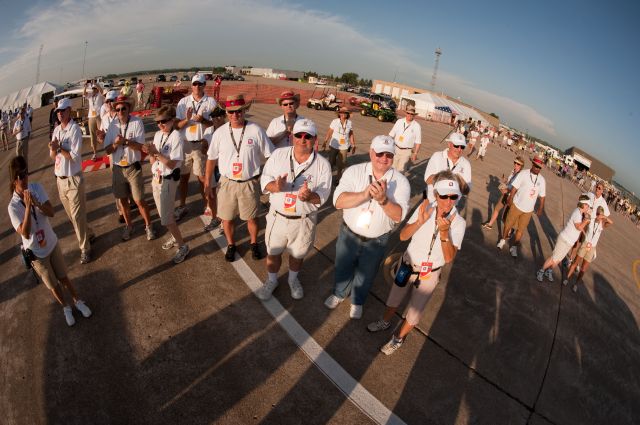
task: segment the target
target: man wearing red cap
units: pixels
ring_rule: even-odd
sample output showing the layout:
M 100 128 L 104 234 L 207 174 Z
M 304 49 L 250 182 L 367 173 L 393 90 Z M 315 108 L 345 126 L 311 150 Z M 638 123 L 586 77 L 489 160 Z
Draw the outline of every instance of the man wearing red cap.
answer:
M 205 193 L 209 196 L 214 167 L 218 164 L 221 175 L 217 195 L 218 217 L 222 220 L 225 235 L 228 244 L 225 259 L 230 262 L 235 260 L 236 249 L 234 236 L 235 226 L 234 220 L 236 216 L 246 221 L 251 241 L 252 258 L 257 260 L 263 257 L 257 242 L 258 232 L 258 223 L 257 218 L 260 195 L 260 168 L 262 160 L 270 156 L 274 148 L 264 130 L 256 124 L 245 119 L 245 111 L 251 105 L 245 101 L 243 95 L 228 96 L 224 106 L 229 121 L 214 132 L 208 151 L 205 179 Z
M 300 103 L 300 94 L 295 94 L 291 91 L 284 91 L 276 101 L 283 111 L 283 115 L 275 118 L 271 121 L 266 131 L 267 135 L 272 142 L 275 148 L 292 146 L 292 130 L 295 122 L 305 118 L 296 114 Z
M 498 249 L 503 249 L 511 229 L 516 229 L 513 241 L 510 241 L 510 252 L 513 258 L 517 258 L 518 254 L 517 249 L 524 231 L 528 225 L 538 197 L 540 198 L 539 207 L 536 215 L 541 216 L 544 210 L 545 197 L 546 193 L 546 182 L 543 176 L 540 175 L 540 171 L 544 162 L 540 156 L 536 155 L 533 159 L 531 169 L 523 170 L 518 175 L 511 184 L 512 188 L 506 204 L 510 208 L 506 218 L 502 237 L 497 245 Z
M 204 131 L 213 124 L 210 115 L 217 106 L 216 101 L 204 93 L 206 82 L 204 74 L 196 74 L 192 77 L 191 94 L 181 99 L 176 108 L 177 128 L 181 131 L 184 142 L 184 150 L 185 158 L 181 168 L 181 173 L 179 189 L 180 204 L 176 209 L 174 214 L 176 220 L 180 220 L 187 213 L 186 200 L 190 175 L 190 168 L 199 181 L 202 197 L 206 204 L 206 212 L 213 210 L 208 202 L 209 197 L 204 191 L 204 184 L 206 160 L 206 155 L 208 144 L 204 136 Z

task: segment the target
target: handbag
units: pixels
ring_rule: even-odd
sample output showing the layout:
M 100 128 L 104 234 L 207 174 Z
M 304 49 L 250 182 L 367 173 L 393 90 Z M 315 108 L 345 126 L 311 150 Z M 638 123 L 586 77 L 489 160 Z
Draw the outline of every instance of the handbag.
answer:
M 394 279 L 395 284 L 400 287 L 405 287 L 413 274 L 416 274 L 413 270 L 412 266 L 406 263 L 400 258 L 399 266 Z
M 32 263 L 33 260 L 35 260 L 35 256 L 32 250 L 27 248 L 27 249 L 21 247 L 21 257 L 24 265 L 27 270 L 31 269 L 33 268 Z

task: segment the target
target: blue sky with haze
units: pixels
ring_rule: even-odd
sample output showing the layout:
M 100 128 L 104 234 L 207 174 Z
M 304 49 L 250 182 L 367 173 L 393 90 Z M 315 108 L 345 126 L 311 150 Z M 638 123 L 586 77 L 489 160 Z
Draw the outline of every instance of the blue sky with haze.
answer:
M 616 180 L 640 194 L 640 180 L 635 176 L 640 147 L 637 142 L 639 83 L 636 75 L 640 65 L 640 25 L 634 22 L 640 14 L 640 2 L 550 1 L 525 2 L 501 1 L 474 2 L 304 1 L 273 1 L 239 0 L 233 1 L 189 0 L 89 1 L 69 0 L 46 2 L 3 2 L 0 22 L 0 97 L 34 83 L 38 48 L 44 43 L 40 80 L 62 82 L 81 78 L 84 41 L 88 41 L 86 73 L 92 75 L 165 67 L 234 64 L 318 71 L 324 73 L 356 72 L 366 78 L 391 80 L 397 72 L 396 81 L 427 88 L 431 78 L 435 47 L 442 49 L 437 89 L 501 116 L 502 120 L 564 149 L 576 145 L 616 169 Z

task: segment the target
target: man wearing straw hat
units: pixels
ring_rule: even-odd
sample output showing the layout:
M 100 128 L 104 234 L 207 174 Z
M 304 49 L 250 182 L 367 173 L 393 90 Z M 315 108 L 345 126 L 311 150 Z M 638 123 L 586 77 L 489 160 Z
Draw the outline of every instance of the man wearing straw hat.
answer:
M 350 151 L 353 155 L 356 148 L 352 122 L 350 119 L 350 110 L 345 107 L 341 107 L 337 112 L 338 117 L 331 122 L 321 149 L 325 150 L 328 142 L 330 150 L 328 159 L 332 167 L 337 166 L 336 183 L 338 183 L 346 166 L 347 159 L 347 155 Z
M 389 133 L 389 136 L 393 137 L 395 141 L 396 153 L 393 166 L 396 170 L 405 173 L 410 160 L 415 163 L 421 144 L 421 127 L 419 123 L 415 121 L 416 110 L 414 105 L 408 104 L 405 110 L 406 114 L 405 118 L 397 120 L 395 124 Z
M 118 117 L 112 121 L 106 133 L 104 143 L 106 153 L 112 155 L 113 167 L 112 172 L 113 190 L 115 197 L 119 200 L 125 222 L 125 226 L 122 236 L 122 240 L 126 241 L 130 239 L 133 228 L 128 200 L 129 196 L 132 196 L 145 223 L 145 230 L 148 241 L 156 238 L 156 234 L 152 227 L 149 209 L 144 197 L 144 187 L 141 162 L 141 152 L 145 142 L 144 126 L 141 119 L 129 114 L 134 106 L 127 96 L 119 96 L 113 104 Z
M 305 118 L 297 114 L 297 109 L 300 104 L 300 94 L 294 94 L 293 91 L 287 90 L 281 94 L 279 98 L 276 98 L 276 102 L 282 109 L 283 115 L 275 118 L 271 121 L 266 131 L 266 133 L 272 142 L 275 148 L 288 147 L 293 145 L 292 130 L 295 123 L 300 120 Z
M 264 130 L 258 125 L 245 119 L 245 112 L 251 104 L 246 102 L 242 94 L 227 97 L 224 105 L 229 122 L 217 129 L 212 137 L 208 152 L 205 180 L 205 193 L 209 194 L 214 169 L 217 164 L 221 175 L 217 195 L 218 216 L 222 221 L 225 235 L 228 244 L 225 259 L 230 262 L 235 260 L 236 249 L 234 236 L 235 228 L 234 217 L 239 216 L 241 220 L 247 221 L 247 227 L 250 235 L 252 258 L 257 261 L 263 257 L 258 245 L 258 223 L 257 218 L 260 196 L 260 168 L 262 160 L 270 156 L 274 148 Z

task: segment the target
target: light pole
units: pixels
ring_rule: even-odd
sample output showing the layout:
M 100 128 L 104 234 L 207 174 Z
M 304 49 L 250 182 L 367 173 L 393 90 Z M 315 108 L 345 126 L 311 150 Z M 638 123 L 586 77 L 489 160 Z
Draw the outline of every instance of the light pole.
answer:
M 83 43 L 85 44 L 83 60 L 82 73 L 82 78 L 84 81 L 85 77 L 85 69 L 86 55 L 88 42 L 86 41 Z

